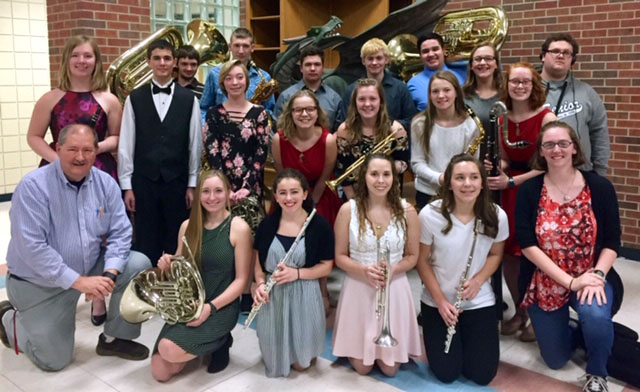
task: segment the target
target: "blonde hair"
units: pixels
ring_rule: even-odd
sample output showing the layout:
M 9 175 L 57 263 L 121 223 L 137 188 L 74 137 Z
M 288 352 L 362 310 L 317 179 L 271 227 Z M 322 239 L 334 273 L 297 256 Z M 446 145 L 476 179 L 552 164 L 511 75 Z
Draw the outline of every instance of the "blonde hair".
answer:
M 221 91 L 226 95 L 228 95 L 226 90 L 224 86 L 224 80 L 230 72 L 235 66 L 240 67 L 245 77 L 245 94 L 248 89 L 249 85 L 249 75 L 247 69 L 244 65 L 240 60 L 231 60 L 226 62 L 221 66 L 218 80 Z
M 185 237 L 190 248 L 192 249 L 196 265 L 197 265 L 199 270 L 202 270 L 201 253 L 204 222 L 206 221 L 206 217 L 207 211 L 201 206 L 201 194 L 204 183 L 208 178 L 217 177 L 222 181 L 226 195 L 226 208 L 230 210 L 230 183 L 226 176 L 220 170 L 209 170 L 200 174 L 194 197 L 187 227 L 185 233 Z M 183 246 L 181 255 L 189 260 L 189 251 Z
M 378 38 L 372 38 L 364 43 L 361 48 L 360 55 L 363 60 L 367 56 L 372 55 L 380 51 L 383 51 L 384 56 L 389 57 L 390 55 L 388 47 L 386 43 L 382 40 Z
M 95 60 L 94 68 L 91 75 L 91 91 L 103 91 L 107 89 L 107 82 L 103 71 L 103 67 L 100 50 L 96 42 L 90 37 L 83 35 L 79 35 L 71 38 L 66 42 L 63 51 L 61 63 L 59 71 L 59 81 L 58 88 L 61 90 L 66 91 L 70 90 L 71 86 L 69 64 L 69 60 L 74 49 L 78 46 L 85 43 L 89 43 L 91 46 L 94 54 Z

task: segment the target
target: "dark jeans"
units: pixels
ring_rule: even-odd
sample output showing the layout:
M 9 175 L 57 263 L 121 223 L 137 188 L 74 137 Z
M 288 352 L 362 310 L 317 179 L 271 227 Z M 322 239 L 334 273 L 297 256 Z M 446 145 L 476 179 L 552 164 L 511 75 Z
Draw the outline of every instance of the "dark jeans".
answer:
M 424 193 L 417 191 L 416 192 L 416 208 L 418 213 L 419 213 L 421 209 L 429 203 L 433 197 L 435 196 Z
M 531 305 L 528 309 L 543 360 L 551 369 L 559 369 L 567 363 L 579 342 L 579 332 L 583 336 L 587 355 L 587 362 L 586 373 L 602 377 L 607 377 L 607 363 L 613 343 L 614 333 L 611 312 L 613 301 L 613 289 L 610 283 L 606 283 L 605 288 L 607 303 L 599 306 L 594 298 L 592 305 L 585 304 L 581 305 L 576 293 L 572 293 L 568 303 L 554 311 L 544 311 L 537 304 Z M 580 331 L 570 326 L 569 321 L 569 305 L 578 313 Z
M 446 383 L 453 382 L 462 375 L 480 385 L 487 385 L 496 375 L 499 362 L 499 344 L 498 323 L 494 306 L 465 311 L 459 316 L 455 334 L 452 340 L 449 353 L 444 354 L 444 348 L 447 332 L 447 327 L 437 309 L 421 302 L 423 336 L 429 365 L 432 371 L 439 380 Z

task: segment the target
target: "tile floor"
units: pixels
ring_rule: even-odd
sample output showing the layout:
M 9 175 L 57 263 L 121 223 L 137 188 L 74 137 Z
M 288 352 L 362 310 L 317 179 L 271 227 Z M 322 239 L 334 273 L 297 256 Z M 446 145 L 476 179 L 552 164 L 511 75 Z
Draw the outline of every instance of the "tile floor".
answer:
M 581 384 L 577 379 L 584 374 L 584 363 L 579 354 L 561 370 L 554 371 L 546 368 L 539 355 L 535 343 L 522 343 L 514 337 L 501 337 L 501 364 L 497 376 L 489 387 L 478 387 L 464 380 L 447 385 L 439 383 L 428 371 L 428 366 L 423 363 L 411 363 L 403 366 L 395 378 L 387 378 L 376 372 L 369 376 L 358 376 L 345 362 L 332 356 L 329 345 L 331 330 L 327 331 L 327 348 L 314 367 L 304 373 L 292 372 L 287 379 L 270 379 L 265 377 L 255 330 L 242 330 L 241 322 L 233 331 L 234 343 L 230 352 L 231 358 L 230 365 L 220 373 L 210 376 L 199 361 L 191 362 L 182 374 L 166 384 L 157 383 L 151 377 L 148 360 L 137 362 L 97 356 L 94 351 L 101 328 L 92 326 L 89 320 L 89 305 L 81 299 L 78 306 L 74 360 L 70 366 L 58 373 L 47 373 L 36 368 L 25 355 L 17 355 L 0 345 L 0 391 L 137 391 L 207 391 L 211 392 L 244 391 L 393 391 L 402 390 L 459 391 L 482 390 L 517 391 L 579 391 Z M 625 297 L 622 309 L 614 320 L 640 331 L 640 315 L 636 313 L 640 306 L 640 262 L 618 259 L 616 266 L 625 283 Z M 7 299 L 4 283 L 6 249 L 10 235 L 8 213 L 9 203 L 0 203 L 0 300 Z M 144 324 L 140 341 L 151 348 L 162 325 L 161 320 L 153 319 Z M 334 271 L 329 279 L 332 298 L 337 299 L 342 277 L 341 271 Z M 639 391 L 614 380 L 609 380 L 610 391 Z M 416 271 L 409 274 L 416 302 L 421 289 Z

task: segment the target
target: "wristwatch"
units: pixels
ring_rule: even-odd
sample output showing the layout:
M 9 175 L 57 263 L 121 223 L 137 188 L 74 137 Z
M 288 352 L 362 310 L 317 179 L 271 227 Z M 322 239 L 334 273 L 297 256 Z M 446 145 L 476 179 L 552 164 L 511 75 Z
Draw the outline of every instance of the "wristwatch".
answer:
M 117 275 L 114 274 L 108 271 L 104 271 L 106 272 L 103 272 L 102 276 L 110 278 L 115 284 L 117 276 Z
M 606 279 L 605 276 L 604 272 L 598 269 L 594 269 L 592 272 L 595 274 L 596 274 L 602 278 L 602 279 Z
M 516 186 L 515 181 L 513 177 L 509 176 L 508 179 L 508 185 L 507 183 L 508 188 L 514 188 Z

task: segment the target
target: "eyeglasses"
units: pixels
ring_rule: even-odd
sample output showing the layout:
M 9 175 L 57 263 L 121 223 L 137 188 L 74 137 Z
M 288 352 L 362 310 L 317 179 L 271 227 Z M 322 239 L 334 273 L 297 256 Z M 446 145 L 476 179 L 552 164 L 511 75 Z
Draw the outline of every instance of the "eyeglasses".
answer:
M 553 50 L 548 50 L 547 53 L 550 53 L 556 57 L 558 57 L 561 55 L 566 58 L 570 57 L 574 54 L 570 51 L 566 50 L 555 49 L 551 49 Z
M 483 61 L 485 61 L 487 63 L 492 62 L 496 59 L 495 58 L 494 56 L 475 56 L 471 59 L 476 63 L 480 63 Z
M 530 79 L 525 79 L 521 80 L 515 79 L 511 79 L 507 82 L 512 85 L 516 87 L 520 85 L 527 87 L 532 85 L 532 80 Z
M 556 145 L 562 149 L 564 149 L 569 148 L 573 143 L 572 141 L 566 140 L 561 140 L 557 142 L 548 141 L 541 144 L 542 148 L 546 149 L 547 150 L 551 150 L 555 148 Z
M 306 113 L 311 115 L 312 114 L 316 113 L 317 109 L 316 107 L 302 107 L 298 108 L 293 108 L 292 111 L 294 114 L 299 115 L 306 111 Z

